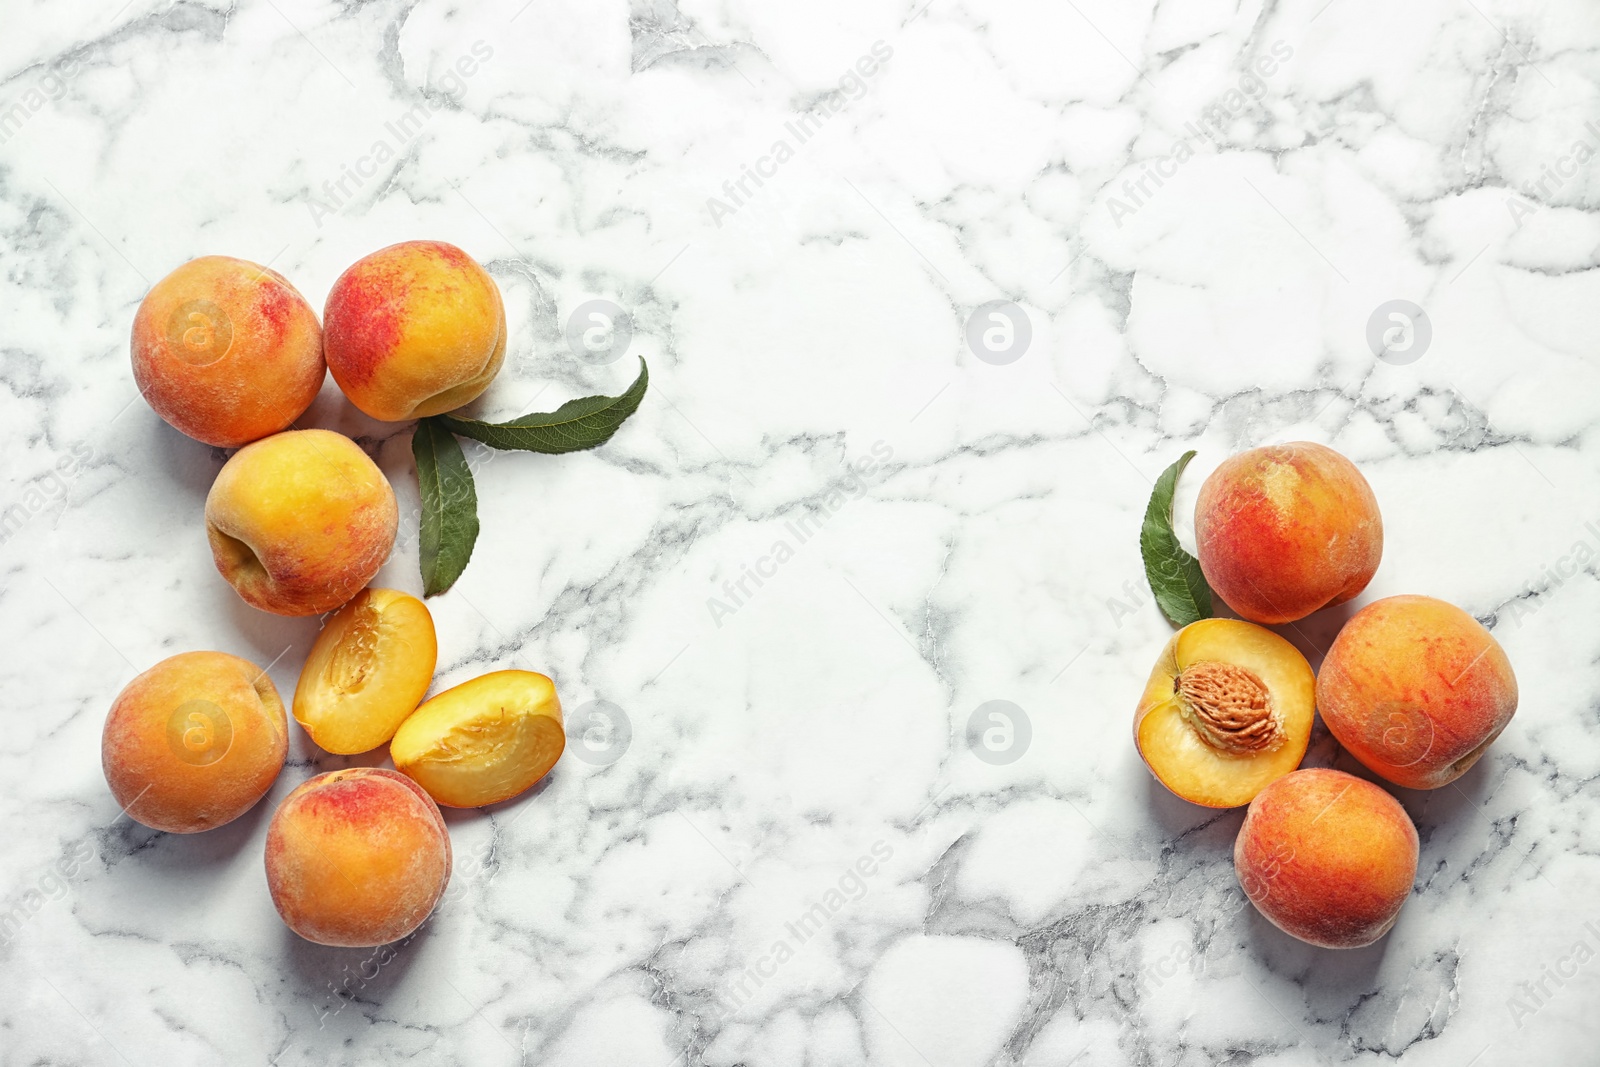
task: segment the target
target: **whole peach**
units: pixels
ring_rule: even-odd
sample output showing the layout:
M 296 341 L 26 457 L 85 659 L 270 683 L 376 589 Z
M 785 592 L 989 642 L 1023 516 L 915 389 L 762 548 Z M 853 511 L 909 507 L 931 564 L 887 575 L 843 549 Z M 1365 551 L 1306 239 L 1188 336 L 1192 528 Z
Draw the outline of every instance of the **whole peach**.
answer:
M 1235 844 L 1234 861 L 1241 887 L 1258 910 L 1279 929 L 1303 941 L 1325 948 L 1354 948 L 1371 944 L 1390 930 L 1413 887 L 1420 846 L 1414 824 L 1399 802 L 1379 786 L 1335 769 L 1307 768 L 1274 780 L 1252 800 Z
M 439 809 L 421 788 L 403 775 L 387 769 L 358 767 L 321 774 L 297 786 L 280 804 L 269 825 L 265 855 L 267 882 L 275 907 L 287 925 L 305 939 L 329 946 L 371 947 L 402 939 L 421 925 L 433 911 L 447 885 L 451 867 L 451 846 Z
M 296 289 L 279 274 L 255 263 L 223 256 L 206 256 L 182 265 L 153 286 L 135 315 L 131 345 L 133 373 L 139 389 L 156 413 L 182 433 L 212 446 L 234 448 L 288 428 L 313 402 L 325 377 L 321 331 L 314 311 Z
M 1446 785 L 1467 771 L 1509 723 L 1518 705 L 1518 687 L 1509 660 L 1495 638 L 1466 611 L 1431 597 L 1407 595 L 1384 598 L 1365 607 L 1345 624 L 1325 657 L 1317 684 L 1317 701 L 1325 723 L 1340 743 L 1368 768 L 1390 781 L 1409 788 L 1430 789 Z
M 226 824 L 250 809 L 270 788 L 284 764 L 287 752 L 287 722 L 283 703 L 266 673 L 244 659 L 220 652 L 198 651 L 171 656 L 133 679 L 113 701 L 102 734 L 102 766 L 113 796 L 132 818 L 155 829 L 176 833 L 195 833 Z
M 394 545 L 399 511 L 389 482 L 369 457 L 349 438 L 330 431 L 313 429 L 281 433 L 242 448 L 221 469 L 208 495 L 205 510 L 207 532 L 217 568 L 245 601 L 268 612 L 293 616 L 316 614 L 337 608 L 355 596 L 376 574 Z
M 1265 625 L 1296 621 L 1319 609 L 1357 597 L 1374 575 L 1382 554 L 1382 523 L 1375 497 L 1364 477 L 1348 459 L 1324 446 L 1304 441 L 1252 449 L 1225 460 L 1203 483 L 1194 512 L 1199 563 L 1210 587 L 1240 616 Z
M 325 305 L 324 353 L 335 380 L 353 404 L 371 417 L 392 422 L 437 415 L 465 405 L 483 392 L 502 365 L 507 339 L 503 302 L 497 284 L 469 255 L 453 245 L 435 241 L 413 241 L 389 246 L 356 262 L 336 280 Z

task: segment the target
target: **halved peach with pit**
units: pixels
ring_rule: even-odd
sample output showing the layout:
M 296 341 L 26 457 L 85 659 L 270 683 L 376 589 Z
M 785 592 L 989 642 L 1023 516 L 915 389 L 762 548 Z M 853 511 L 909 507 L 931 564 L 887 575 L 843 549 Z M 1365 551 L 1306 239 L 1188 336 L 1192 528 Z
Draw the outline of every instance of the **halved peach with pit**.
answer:
M 486 674 L 434 696 L 401 724 L 392 741 L 390 753 L 396 768 L 416 781 L 440 805 L 463 808 L 484 806 L 512 798 L 534 785 L 551 770 L 564 750 L 565 738 L 560 705 L 552 679 L 533 671 L 507 670 Z
M 422 701 L 431 682 L 437 655 L 436 631 L 430 613 L 421 600 L 393 589 L 367 588 L 335 614 L 317 637 L 301 673 L 293 701 L 293 716 L 320 747 L 334 754 L 354 754 L 369 751 L 388 741 Z
M 1150 677 L 1136 714 L 1133 731 L 1139 752 L 1156 778 L 1181 798 L 1207 807 L 1226 808 L 1248 804 L 1266 785 L 1298 768 L 1307 748 L 1315 709 L 1315 677 L 1305 657 L 1287 640 L 1256 624 L 1230 619 L 1203 619 L 1182 628 L 1168 643 Z

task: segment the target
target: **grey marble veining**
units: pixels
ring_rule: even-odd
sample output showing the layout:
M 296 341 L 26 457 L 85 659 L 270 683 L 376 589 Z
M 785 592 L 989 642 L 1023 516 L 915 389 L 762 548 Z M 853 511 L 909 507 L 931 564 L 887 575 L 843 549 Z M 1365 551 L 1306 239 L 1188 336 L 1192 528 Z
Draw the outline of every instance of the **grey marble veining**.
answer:
M 1581 0 L 1216 3 L 834 0 L 799 5 L 618 0 L 0 2 L 0 686 L 7 695 L 0 745 L 0 1060 L 7 1064 L 1094 1065 L 1598 1063 L 1592 1005 L 1600 987 L 1600 720 L 1600 367 L 1600 12 Z M 486 812 L 449 812 L 456 867 L 445 905 L 417 935 L 385 950 L 324 950 L 286 931 L 267 896 L 260 851 L 273 804 L 311 773 L 346 765 L 294 731 L 290 765 L 267 800 L 233 825 L 192 838 L 153 833 L 121 817 L 100 776 L 98 738 L 109 701 L 136 672 L 177 651 L 212 647 L 254 659 L 289 693 L 317 623 L 266 616 L 241 604 L 212 568 L 200 515 L 224 455 L 169 430 L 136 395 L 128 364 L 128 325 L 148 285 L 191 256 L 219 252 L 272 264 L 320 307 L 337 273 L 367 251 L 414 236 L 452 240 L 486 263 L 504 291 L 513 340 L 504 372 L 474 410 L 494 419 L 626 385 L 645 356 L 652 393 L 604 449 L 558 458 L 470 450 L 484 531 L 458 588 L 436 600 L 441 688 L 503 666 L 551 673 L 567 707 L 575 745 L 539 790 Z M 1199 450 L 1177 498 L 1183 537 L 1199 481 L 1233 450 L 1292 438 L 1326 441 L 1361 464 L 1385 510 L 1386 557 L 1363 601 L 1404 591 L 1449 598 L 1491 625 L 1520 675 L 1522 709 L 1485 759 L 1451 788 L 1400 795 L 1422 835 L 1417 887 L 1393 933 L 1372 948 L 1332 954 L 1287 939 L 1243 900 L 1230 863 L 1240 812 L 1206 812 L 1166 794 L 1133 752 L 1130 715 L 1169 629 L 1144 587 L 1136 534 L 1152 479 L 1186 448 Z M 329 382 L 305 422 L 354 435 L 396 484 L 404 530 L 379 583 L 418 591 L 409 431 L 357 414 Z M 578 359 L 567 338 L 575 310 L 600 298 L 628 310 L 634 336 L 613 362 Z M 1347 611 L 1283 629 L 1316 662 Z M 1356 769 L 1319 726 L 1309 761 Z M 1372 331 L 1408 346 L 1375 359 Z

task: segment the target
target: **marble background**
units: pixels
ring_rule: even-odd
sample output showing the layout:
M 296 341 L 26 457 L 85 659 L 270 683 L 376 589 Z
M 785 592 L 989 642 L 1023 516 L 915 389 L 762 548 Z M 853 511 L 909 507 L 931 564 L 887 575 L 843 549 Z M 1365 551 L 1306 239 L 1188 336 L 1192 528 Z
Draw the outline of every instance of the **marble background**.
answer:
M 1593 1002 L 1600 991 L 1600 613 L 1600 384 L 1592 344 L 1600 326 L 1600 14 L 1585 0 L 1284 0 L 1280 2 L 761 0 L 339 0 L 0 0 L 0 605 L 0 826 L 0 1060 L 7 1064 L 1070 1065 L 1596 1063 Z M 474 411 L 495 418 L 626 385 L 643 355 L 654 379 L 643 408 L 605 448 L 563 458 L 470 451 L 483 504 L 478 552 L 456 590 L 436 600 L 442 688 L 493 668 L 525 666 L 556 678 L 578 741 L 534 795 L 449 818 L 458 863 L 448 901 L 416 937 L 382 952 L 319 949 L 285 930 L 267 896 L 260 853 L 271 806 L 302 779 L 353 761 L 321 753 L 294 727 L 290 765 L 266 802 L 231 826 L 191 838 L 154 833 L 120 816 L 99 771 L 99 733 L 109 701 L 134 674 L 176 651 L 213 647 L 255 659 L 289 693 L 317 625 L 248 609 L 213 571 L 201 524 L 202 497 L 225 456 L 169 430 L 136 395 L 127 361 L 129 324 L 147 286 L 190 256 L 220 252 L 272 264 L 319 306 L 341 269 L 378 246 L 417 236 L 455 241 L 487 264 L 506 294 L 513 340 L 505 371 Z M 1360 463 L 1384 507 L 1387 555 L 1364 599 L 1418 591 L 1456 601 L 1495 629 L 1521 676 L 1522 710 L 1485 759 L 1453 787 L 1400 795 L 1422 834 L 1418 887 L 1391 936 L 1364 951 L 1320 952 L 1281 935 L 1242 900 L 1229 859 L 1240 815 L 1193 808 L 1154 784 L 1130 744 L 1131 710 L 1169 629 L 1144 588 L 1136 533 L 1153 477 L 1188 447 L 1200 451 L 1177 499 L 1183 530 L 1201 477 L 1232 450 L 1290 438 L 1329 442 Z M 379 582 L 418 591 L 409 428 L 366 421 L 329 384 L 305 422 L 349 432 L 378 459 L 401 495 L 405 536 Z M 580 359 L 565 338 L 574 310 L 602 298 L 630 312 L 625 359 Z M 1315 659 L 1343 617 L 1325 612 L 1287 633 Z M 969 724 L 1007 700 L 1012 729 L 970 746 Z M 995 352 L 980 343 L 995 300 L 1016 333 Z M 1354 769 L 1318 727 L 1310 761 Z M 1390 331 L 1402 350 L 1375 359 L 1368 330 Z

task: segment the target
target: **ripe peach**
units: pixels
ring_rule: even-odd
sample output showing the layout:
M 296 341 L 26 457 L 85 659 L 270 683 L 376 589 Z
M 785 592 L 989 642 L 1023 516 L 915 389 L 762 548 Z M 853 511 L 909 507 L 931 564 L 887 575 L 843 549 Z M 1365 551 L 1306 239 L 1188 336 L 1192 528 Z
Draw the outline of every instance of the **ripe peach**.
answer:
M 1296 769 L 1307 750 L 1314 713 L 1314 675 L 1304 656 L 1284 638 L 1259 626 L 1238 620 L 1206 619 L 1189 624 L 1172 637 L 1153 670 L 1134 718 L 1134 737 L 1140 754 L 1156 778 L 1179 796 L 1196 804 L 1220 808 L 1246 805 L 1271 782 Z
M 412 241 L 389 246 L 356 262 L 337 279 L 325 303 L 325 356 L 336 382 L 355 406 L 374 418 L 395 422 L 434 415 L 465 405 L 483 392 L 502 365 L 507 340 L 504 305 L 496 282 L 461 249 L 441 241 Z
M 564 750 L 565 737 L 560 704 L 551 679 L 535 672 L 508 670 L 489 673 L 441 693 L 421 705 L 396 731 L 389 751 L 397 769 L 418 782 L 440 804 L 453 807 L 479 807 L 506 800 L 530 788 L 550 771 Z
M 313 646 L 302 671 L 293 701 L 293 716 L 319 746 L 332 753 L 351 754 L 369 751 L 388 741 L 402 722 L 416 710 L 430 685 L 437 654 L 436 633 L 430 612 L 421 600 L 395 590 L 370 588 L 362 591 L 329 620 Z
M 246 602 L 269 612 L 291 616 L 318 614 L 343 605 L 374 577 L 391 550 L 397 530 L 398 510 L 394 494 L 382 472 L 352 440 L 331 431 L 312 429 L 279 434 L 244 447 L 221 468 L 204 505 L 207 530 L 217 568 Z
M 325 376 L 321 333 L 314 310 L 287 280 L 275 272 L 248 261 L 221 256 L 206 256 L 182 265 L 153 286 L 135 315 L 131 345 L 133 373 L 139 389 L 156 413 L 181 432 L 210 445 L 231 449 L 285 429 L 312 404 Z
M 319 944 L 344 947 L 373 947 L 401 939 L 419 927 L 433 911 L 448 882 L 452 860 L 449 836 L 438 808 L 422 789 L 404 776 L 386 769 L 358 767 L 321 774 L 297 786 L 280 804 L 268 828 L 265 862 L 269 892 L 282 919 L 298 935 Z
M 1299 442 L 1251 449 L 1226 460 L 1204 481 L 1194 510 L 1199 563 L 1210 587 L 1240 616 L 1263 624 L 1279 624 L 1298 620 L 1321 608 L 1346 602 L 1361 593 L 1375 573 L 1382 553 L 1382 524 L 1375 495 L 1356 467 L 1339 453 L 1318 444 Z
M 226 824 L 250 809 L 271 788 L 287 756 L 287 722 L 282 702 L 267 674 L 246 660 L 220 652 L 195 651 L 168 657 L 131 681 L 113 702 L 102 735 L 102 766 L 112 794 L 130 816 L 148 827 L 174 833 L 195 833 Z
M 1510 721 L 1518 705 L 1518 687 L 1509 660 L 1493 636 L 1465 611 L 1439 600 L 1422 596 L 1393 596 L 1368 604 L 1344 625 L 1325 658 L 1317 687 L 1318 704 L 1329 730 L 1363 765 L 1397 785 L 1419 789 L 1437 788 L 1457 779 L 1471 767 Z
M 1278 928 L 1307 943 L 1328 948 L 1354 948 L 1371 944 L 1390 930 L 1412 889 L 1418 861 L 1419 840 L 1413 822 L 1397 800 L 1377 785 L 1337 770 L 1308 767 L 1271 782 L 1251 803 L 1235 844 L 1234 860 L 1241 887 L 1260 912 Z

